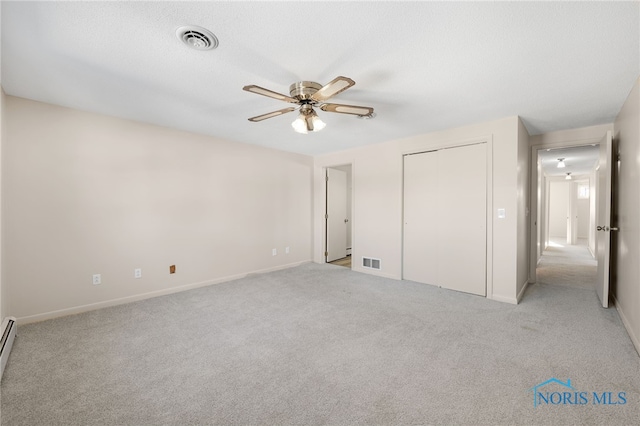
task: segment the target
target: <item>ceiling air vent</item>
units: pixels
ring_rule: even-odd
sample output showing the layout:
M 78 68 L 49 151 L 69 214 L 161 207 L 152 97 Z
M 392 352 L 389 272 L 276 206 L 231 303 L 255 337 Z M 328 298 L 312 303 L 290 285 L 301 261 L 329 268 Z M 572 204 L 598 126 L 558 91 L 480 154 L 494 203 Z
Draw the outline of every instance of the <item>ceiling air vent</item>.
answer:
M 218 40 L 212 32 L 204 28 L 195 26 L 184 26 L 177 29 L 176 32 L 177 37 L 185 44 L 190 47 L 197 50 L 208 50 L 215 49 L 218 45 Z

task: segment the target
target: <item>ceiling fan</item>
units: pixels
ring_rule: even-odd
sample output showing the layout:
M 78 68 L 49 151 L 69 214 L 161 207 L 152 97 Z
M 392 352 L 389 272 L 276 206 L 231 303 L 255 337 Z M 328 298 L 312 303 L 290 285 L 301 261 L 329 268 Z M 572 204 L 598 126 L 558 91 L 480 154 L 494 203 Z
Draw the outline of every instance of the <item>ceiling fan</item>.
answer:
M 373 118 L 375 109 L 368 107 L 330 103 L 323 102 L 355 85 L 355 81 L 346 77 L 340 76 L 323 86 L 318 83 L 309 81 L 303 81 L 292 84 L 289 89 L 290 97 L 255 85 L 249 85 L 242 88 L 246 91 L 287 102 L 300 105 L 299 107 L 290 107 L 253 117 L 248 121 L 257 122 L 291 112 L 299 108 L 300 113 L 298 117 L 292 124 L 294 130 L 300 133 L 307 133 L 321 130 L 325 125 L 316 114 L 314 107 L 320 108 L 322 111 L 355 115 L 361 118 Z

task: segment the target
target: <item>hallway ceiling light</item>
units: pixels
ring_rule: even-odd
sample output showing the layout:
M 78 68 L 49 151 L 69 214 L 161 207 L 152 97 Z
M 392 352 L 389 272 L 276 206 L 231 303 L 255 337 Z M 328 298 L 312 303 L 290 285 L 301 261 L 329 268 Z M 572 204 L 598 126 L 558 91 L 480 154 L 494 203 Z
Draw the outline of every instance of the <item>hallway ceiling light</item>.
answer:
M 563 168 L 566 167 L 564 160 L 566 160 L 563 158 L 559 158 L 558 161 L 557 167 L 559 168 Z
M 572 172 L 570 172 L 566 173 L 565 181 L 566 180 L 572 180 L 571 173 Z

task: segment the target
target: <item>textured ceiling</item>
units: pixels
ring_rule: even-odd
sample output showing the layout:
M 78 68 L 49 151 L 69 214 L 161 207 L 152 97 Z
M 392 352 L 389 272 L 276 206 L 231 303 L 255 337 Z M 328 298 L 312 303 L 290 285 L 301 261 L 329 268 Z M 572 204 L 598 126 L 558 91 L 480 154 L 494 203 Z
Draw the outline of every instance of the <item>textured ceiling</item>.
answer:
M 2 2 L 2 84 L 7 94 L 278 149 L 313 155 L 520 114 L 531 135 L 552 131 L 612 122 L 640 72 L 639 2 L 442 2 Z M 242 91 L 244 85 L 255 84 L 287 95 L 289 84 L 303 79 L 325 83 L 340 75 L 354 79 L 357 85 L 331 100 L 335 102 L 375 107 L 377 118 L 363 121 L 353 116 L 318 112 L 327 125 L 323 131 L 307 135 L 295 134 L 290 125 L 296 112 L 253 124 L 247 118 L 287 107 L 286 103 Z M 177 27 L 196 24 L 215 32 L 221 44 L 215 51 L 190 50 L 175 37 Z
M 599 144 L 576 147 L 542 150 L 538 150 L 538 158 L 541 164 L 543 171 L 546 176 L 565 176 L 569 172 L 574 176 L 587 176 L 595 169 L 598 164 L 599 154 Z M 564 158 L 566 168 L 557 168 L 559 158 Z

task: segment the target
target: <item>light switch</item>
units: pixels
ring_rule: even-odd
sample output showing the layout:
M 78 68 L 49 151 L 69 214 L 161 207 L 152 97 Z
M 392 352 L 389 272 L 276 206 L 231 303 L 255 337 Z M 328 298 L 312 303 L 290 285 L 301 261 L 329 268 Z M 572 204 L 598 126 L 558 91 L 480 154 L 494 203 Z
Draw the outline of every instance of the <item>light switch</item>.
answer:
M 501 208 L 497 210 L 498 216 L 498 218 L 502 219 L 506 218 L 506 210 L 503 208 Z

